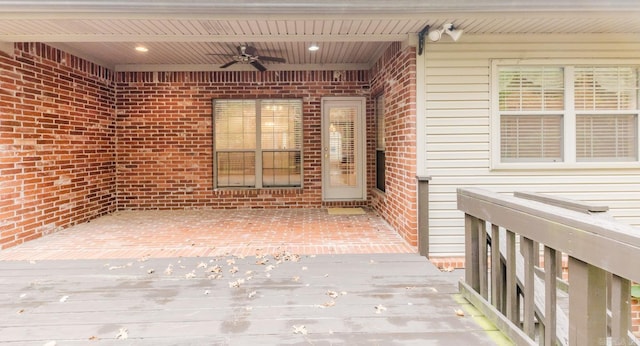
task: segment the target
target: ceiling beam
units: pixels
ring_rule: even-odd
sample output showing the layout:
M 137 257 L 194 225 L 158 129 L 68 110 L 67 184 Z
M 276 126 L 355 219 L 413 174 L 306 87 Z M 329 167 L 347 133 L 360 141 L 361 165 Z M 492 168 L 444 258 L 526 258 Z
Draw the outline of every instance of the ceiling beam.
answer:
M 217 64 L 192 64 L 194 65 L 184 64 L 124 64 L 122 65 L 117 65 L 113 68 L 117 72 L 173 72 L 196 71 L 252 71 L 256 70 L 252 66 L 244 64 L 237 64 L 231 67 L 222 70 Z M 367 70 L 372 67 L 368 64 L 280 64 L 266 65 L 269 71 L 290 71 L 327 70 L 331 71 L 335 70 L 339 71 L 356 70 Z

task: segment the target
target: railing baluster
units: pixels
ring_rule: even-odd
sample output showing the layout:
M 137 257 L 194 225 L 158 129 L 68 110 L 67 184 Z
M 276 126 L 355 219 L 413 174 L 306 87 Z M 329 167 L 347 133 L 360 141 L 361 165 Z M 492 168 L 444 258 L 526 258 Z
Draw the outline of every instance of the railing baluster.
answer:
M 480 270 L 479 265 L 478 225 L 479 221 L 477 218 L 467 214 L 465 214 L 465 279 L 468 285 L 473 288 L 476 292 L 480 292 L 480 283 L 479 274 Z
M 482 221 L 478 223 L 478 240 L 479 250 L 478 248 L 479 256 L 479 283 L 480 289 L 479 293 L 484 299 L 488 299 L 488 268 L 487 259 L 488 255 L 487 250 L 487 238 L 486 223 Z
M 491 302 L 496 309 L 504 313 L 501 296 L 502 296 L 502 276 L 503 278 L 500 251 L 500 241 L 499 226 L 495 225 L 491 225 Z
M 606 344 L 607 321 L 606 314 L 606 271 L 579 260 L 569 255 L 569 270 L 570 274 L 569 297 L 569 346 L 598 346 Z
M 515 234 L 508 229 L 506 232 L 506 249 L 507 247 L 506 256 L 506 314 L 508 319 L 517 325 L 519 324 L 519 318 L 518 297 L 516 277 L 516 247 Z
M 556 311 L 557 289 L 557 271 L 556 250 L 547 246 L 544 246 L 545 285 L 544 324 L 544 345 L 551 346 L 556 345 L 556 329 L 557 319 Z
M 522 236 L 521 241 L 521 245 L 524 261 L 524 285 L 523 289 L 524 305 L 524 323 L 523 328 L 524 332 L 532 338 L 535 338 L 535 309 L 534 300 L 535 296 L 534 285 L 534 268 L 536 255 L 534 252 L 534 242 L 530 239 Z
M 612 315 L 611 324 L 611 329 L 612 345 L 628 345 L 628 332 L 631 328 L 630 287 L 630 281 L 616 275 L 612 275 L 611 282 L 611 311 Z

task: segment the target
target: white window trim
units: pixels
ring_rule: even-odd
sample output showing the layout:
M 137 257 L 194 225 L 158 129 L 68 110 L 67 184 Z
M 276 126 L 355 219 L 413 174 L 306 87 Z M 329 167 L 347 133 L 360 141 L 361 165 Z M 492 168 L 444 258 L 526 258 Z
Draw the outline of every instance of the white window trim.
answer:
M 640 60 L 636 59 L 495 59 L 491 61 L 490 72 L 490 152 L 490 170 L 561 170 L 584 169 L 640 169 L 640 161 L 630 161 L 618 162 L 614 161 L 604 162 L 576 162 L 576 134 L 575 130 L 576 122 L 576 113 L 574 107 L 573 91 L 574 89 L 573 80 L 574 67 L 579 65 L 600 66 L 632 66 L 640 69 Z M 499 100 L 499 80 L 498 67 L 503 66 L 519 66 L 517 65 L 528 66 L 559 66 L 565 68 L 565 106 L 563 128 L 563 161 L 559 162 L 501 162 Z M 638 116 L 637 127 L 638 138 L 636 144 L 640 155 L 640 110 L 636 109 L 634 113 L 625 110 L 626 114 L 632 113 Z

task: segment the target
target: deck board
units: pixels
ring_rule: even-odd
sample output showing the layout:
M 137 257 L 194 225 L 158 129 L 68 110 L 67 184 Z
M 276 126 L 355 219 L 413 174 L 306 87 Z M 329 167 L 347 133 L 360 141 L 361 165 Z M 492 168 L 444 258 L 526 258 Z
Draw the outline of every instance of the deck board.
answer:
M 442 273 L 422 257 L 411 254 L 376 254 L 372 255 L 332 255 L 302 256 L 299 260 L 279 263 L 269 255 L 267 264 L 257 264 L 257 257 L 168 258 L 137 260 L 70 260 L 30 262 L 26 261 L 0 261 L 0 344 L 41 345 L 49 341 L 56 341 L 58 345 L 83 344 L 92 338 L 92 344 L 108 344 L 114 342 L 120 328 L 128 329 L 128 344 L 169 345 L 183 344 L 230 345 L 362 344 L 399 345 L 495 345 L 488 333 L 469 316 L 460 317 L 454 312 L 461 307 L 454 298 L 460 273 Z M 210 267 L 221 265 L 221 278 L 208 278 Z M 308 331 L 306 335 L 294 333 L 294 325 L 304 325 Z M 245 279 L 238 287 L 230 287 L 230 282 Z M 173 272 L 169 275 L 164 271 L 170 264 Z M 338 295 L 334 299 L 328 295 L 331 291 Z M 187 274 L 193 272 L 195 277 L 187 279 Z M 237 273 L 228 272 L 236 266 Z

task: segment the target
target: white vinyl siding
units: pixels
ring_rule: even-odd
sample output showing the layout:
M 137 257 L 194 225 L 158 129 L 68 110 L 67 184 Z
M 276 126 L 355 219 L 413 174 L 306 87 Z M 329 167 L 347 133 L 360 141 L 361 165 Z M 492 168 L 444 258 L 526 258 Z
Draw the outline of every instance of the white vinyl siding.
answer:
M 604 64 L 620 66 L 640 65 L 637 53 L 640 49 L 640 42 L 621 43 L 605 39 L 599 41 L 585 37 L 544 35 L 536 36 L 474 36 L 469 35 L 455 43 L 444 41 L 428 44 L 421 59 L 425 59 L 426 123 L 426 137 L 419 139 L 425 141 L 427 174 L 431 176 L 429 210 L 430 253 L 434 256 L 460 256 L 464 254 L 464 219 L 456 204 L 456 189 L 460 187 L 478 187 L 501 193 L 511 193 L 515 191 L 531 191 L 608 205 L 616 220 L 640 227 L 640 165 L 632 162 L 585 162 L 565 163 L 567 169 L 539 168 L 507 169 L 497 170 L 492 167 L 492 130 L 500 127 L 491 116 L 492 100 L 492 62 L 497 59 L 519 60 L 526 59 L 557 66 L 580 60 L 584 66 Z M 574 144 L 573 157 L 579 156 L 575 138 L 565 138 L 563 144 L 569 141 Z M 582 121 L 579 116 L 580 110 L 576 109 L 578 117 L 571 126 L 576 126 Z

